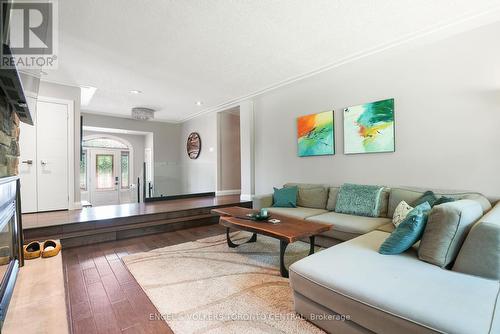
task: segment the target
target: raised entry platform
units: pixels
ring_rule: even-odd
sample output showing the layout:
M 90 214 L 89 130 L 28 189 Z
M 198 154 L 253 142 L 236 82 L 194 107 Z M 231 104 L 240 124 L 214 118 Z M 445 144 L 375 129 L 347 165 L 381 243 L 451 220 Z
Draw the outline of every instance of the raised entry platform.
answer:
M 63 247 L 71 247 L 144 235 L 170 231 L 197 226 L 217 223 L 219 217 L 210 213 L 212 209 L 233 206 L 251 207 L 252 203 L 248 201 L 241 201 L 239 195 L 231 195 L 229 196 L 206 197 L 172 200 L 161 202 L 127 204 L 87 208 L 75 210 L 28 214 L 22 215 L 25 243 L 34 240 L 60 239 Z

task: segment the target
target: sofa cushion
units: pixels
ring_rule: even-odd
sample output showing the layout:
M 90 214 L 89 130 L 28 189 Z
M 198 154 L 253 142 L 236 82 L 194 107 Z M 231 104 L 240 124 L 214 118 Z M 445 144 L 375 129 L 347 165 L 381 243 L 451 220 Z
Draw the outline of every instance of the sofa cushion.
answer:
M 340 213 L 357 215 L 361 216 L 378 217 L 380 212 L 380 198 L 383 187 L 369 185 L 347 184 L 343 184 L 340 189 L 337 198 L 335 212 Z
M 348 239 L 341 237 L 338 239 L 343 240 L 347 240 L 353 237 L 370 232 L 381 226 L 386 224 L 392 220 L 380 217 L 368 217 L 345 214 L 333 212 L 330 212 L 319 215 L 311 216 L 305 220 L 309 221 L 334 225 L 330 231 L 324 233 L 324 235 L 336 238 L 339 236 L 336 232 L 348 233 Z
M 349 314 L 348 310 L 344 309 L 344 304 L 335 302 L 334 294 L 339 294 L 368 306 L 375 311 L 381 311 L 388 316 L 396 317 L 438 331 L 461 334 L 472 333 L 488 333 L 497 302 L 500 282 L 445 270 L 418 260 L 414 249 L 396 256 L 384 256 L 378 253 L 378 249 L 388 234 L 380 231 L 375 231 L 324 250 L 296 262 L 290 266 L 290 282 L 294 290 L 302 295 L 331 310 L 340 314 Z M 362 314 L 350 314 L 352 319 L 362 326 L 375 332 L 388 333 L 385 323 L 378 318 Z
M 305 207 L 318 208 L 325 209 L 328 198 L 328 186 L 321 184 L 295 183 L 287 183 L 283 185 L 285 188 L 292 187 L 298 187 L 297 206 Z
M 480 204 L 472 200 L 459 200 L 459 201 L 442 204 L 434 207 L 430 214 L 424 234 L 420 243 L 418 255 L 421 260 L 437 265 L 441 267 L 446 267 L 454 261 L 468 233 L 470 228 L 482 215 L 482 210 Z
M 415 244 L 421 237 L 424 231 L 428 214 L 431 209 L 429 202 L 423 202 L 408 213 L 406 217 L 396 228 L 384 242 L 381 246 L 379 250 L 380 253 L 386 255 L 392 255 L 399 254 L 407 250 Z
M 252 208 L 256 210 L 259 210 L 263 208 L 270 207 L 273 205 L 273 194 L 265 194 L 261 195 L 254 195 L 252 199 Z
M 379 217 L 388 217 L 388 205 L 390 193 L 390 188 L 388 188 L 384 187 L 380 196 L 379 207 Z
M 273 207 L 291 207 L 293 208 L 297 206 L 297 198 L 298 188 L 296 187 L 286 187 L 288 188 L 284 188 L 278 189 L 279 188 L 274 188 L 273 200 Z
M 289 182 L 287 183 L 282 186 L 287 187 L 297 186 L 298 188 L 302 188 L 307 189 L 323 187 L 328 188 L 328 185 L 323 184 L 305 183 L 297 183 Z
M 500 201 L 490 212 L 480 219 L 480 221 L 473 226 L 468 235 L 456 259 L 453 270 L 456 271 L 492 279 L 500 280 Z
M 338 192 L 340 188 L 338 187 L 330 187 L 329 190 L 327 205 L 327 210 L 332 211 L 336 210 L 335 209 L 337 200 Z
M 395 229 L 395 228 L 394 224 L 390 223 L 377 227 L 377 229 L 376 230 L 385 232 L 390 233 L 392 233 Z
M 321 209 L 325 209 L 328 197 L 328 188 L 323 187 L 313 188 L 300 188 L 299 186 L 298 191 L 297 205 L 304 207 Z
M 405 188 L 391 188 L 390 192 L 388 208 L 388 216 L 392 217 L 395 209 L 399 203 L 403 200 L 411 205 L 424 194 L 425 190 L 420 190 Z M 434 191 L 436 195 L 440 196 L 444 196 L 452 198 L 456 200 L 464 199 L 468 199 L 477 201 L 481 206 L 484 213 L 491 209 L 491 204 L 489 200 L 483 195 L 479 193 L 469 192 L 448 192 Z
M 267 208 L 268 212 L 272 214 L 276 214 L 295 218 L 304 219 L 313 216 L 322 214 L 327 212 L 327 210 L 321 209 L 308 208 L 302 207 L 291 208 L 269 207 L 271 208 Z
M 486 197 L 481 194 L 477 193 L 467 193 L 465 194 L 461 194 L 460 196 L 456 196 L 450 195 L 450 197 L 452 197 L 456 199 L 456 200 L 461 199 L 468 199 L 476 201 L 481 205 L 483 212 L 483 214 L 489 211 L 492 207 L 491 203 Z

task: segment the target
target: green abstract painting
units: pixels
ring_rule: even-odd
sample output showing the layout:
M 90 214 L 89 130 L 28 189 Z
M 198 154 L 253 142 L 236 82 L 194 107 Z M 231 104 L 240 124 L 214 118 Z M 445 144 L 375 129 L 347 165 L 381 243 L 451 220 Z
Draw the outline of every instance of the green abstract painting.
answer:
M 297 119 L 298 156 L 303 157 L 307 156 L 326 155 L 332 155 L 335 153 L 334 146 L 334 112 L 332 111 L 325 112 L 309 115 L 302 116 Z
M 394 98 L 351 107 L 344 109 L 344 154 L 370 153 L 395 152 L 394 102 Z

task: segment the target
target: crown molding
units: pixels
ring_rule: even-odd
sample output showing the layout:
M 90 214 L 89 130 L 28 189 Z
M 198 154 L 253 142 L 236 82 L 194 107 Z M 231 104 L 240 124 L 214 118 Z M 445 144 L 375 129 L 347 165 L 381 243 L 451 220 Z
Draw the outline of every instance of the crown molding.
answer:
M 468 31 L 496 22 L 500 21 L 500 5 L 495 5 L 488 10 L 472 15 L 466 15 L 458 19 L 410 34 L 396 40 L 386 43 L 377 46 L 349 56 L 311 71 L 283 80 L 246 95 L 231 99 L 209 108 L 202 110 L 179 121 L 179 124 L 206 114 L 223 111 L 238 106 L 241 102 L 272 91 L 299 81 L 373 55 L 399 47 L 406 46 L 418 46 L 452 37 L 458 34 Z

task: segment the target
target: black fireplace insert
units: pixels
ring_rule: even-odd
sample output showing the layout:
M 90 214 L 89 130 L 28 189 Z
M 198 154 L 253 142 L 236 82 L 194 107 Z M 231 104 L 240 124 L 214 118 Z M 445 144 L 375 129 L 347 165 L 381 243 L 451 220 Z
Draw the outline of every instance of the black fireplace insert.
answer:
M 23 265 L 22 250 L 22 232 L 20 202 L 20 183 L 18 177 L 7 177 L 5 178 L 0 178 L 0 277 L 1 281 L 0 286 L 0 331 L 5 319 L 8 307 L 14 288 L 15 283 L 19 269 Z

